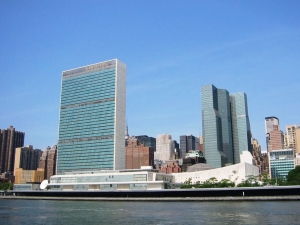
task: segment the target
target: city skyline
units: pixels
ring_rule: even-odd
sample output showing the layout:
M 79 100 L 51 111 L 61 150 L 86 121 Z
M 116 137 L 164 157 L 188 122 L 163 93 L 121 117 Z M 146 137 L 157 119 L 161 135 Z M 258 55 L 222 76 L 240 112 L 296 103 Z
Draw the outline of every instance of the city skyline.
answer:
M 0 6 L 1 49 L 0 56 L 0 82 L 3 88 L 0 89 L 0 101 L 1 107 L 0 120 L 1 130 L 11 126 L 26 133 L 24 146 L 33 145 L 40 149 L 57 144 L 61 80 L 61 71 L 116 58 L 127 64 L 127 121 L 130 134 L 155 137 L 159 134 L 168 133 L 178 142 L 181 135 L 191 134 L 197 137 L 202 133 L 200 87 L 209 83 L 225 88 L 231 93 L 244 91 L 248 96 L 248 103 L 252 134 L 262 146 L 262 150 L 266 151 L 264 118 L 270 116 L 278 116 L 283 132 L 286 125 L 300 124 L 300 105 L 296 103 L 300 96 L 299 90 L 300 82 L 298 76 L 300 69 L 298 59 L 300 55 L 299 44 L 299 13 L 300 5 L 297 1 L 281 2 L 263 1 L 241 2 L 237 1 L 191 2 L 174 1 L 173 3 L 156 1 L 141 3 L 134 1 L 116 3 L 107 1 L 99 2 L 95 1 L 77 2 L 71 5 L 66 1 L 50 3 L 45 1 L 23 1 L 18 3 L 11 1 L 1 1 Z

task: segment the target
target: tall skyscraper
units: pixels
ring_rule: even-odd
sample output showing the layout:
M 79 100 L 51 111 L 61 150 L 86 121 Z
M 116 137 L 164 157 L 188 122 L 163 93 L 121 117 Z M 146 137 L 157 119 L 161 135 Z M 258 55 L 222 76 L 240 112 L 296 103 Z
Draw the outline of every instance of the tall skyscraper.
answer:
M 172 153 L 174 153 L 174 143 L 172 139 L 172 136 L 168 134 L 160 134 L 162 135 L 158 135 L 156 139 L 156 151 L 154 154 L 154 159 L 157 160 L 166 161 L 171 159 Z
M 25 134 L 24 132 L 15 131 L 15 128 L 11 125 L 8 129 L 0 130 L 0 171 L 1 173 L 8 172 L 8 171 L 13 172 L 14 170 L 15 152 L 15 148 L 24 146 L 24 142 Z
M 115 59 L 62 72 L 61 104 L 60 111 L 57 174 L 63 174 L 70 171 L 112 170 L 125 169 L 125 144 L 124 140 L 126 104 L 126 65 Z
M 230 95 L 228 91 L 224 89 L 219 89 L 212 85 L 207 85 L 201 87 L 202 109 L 202 119 L 203 141 L 203 148 L 205 157 L 209 165 L 216 168 L 224 166 L 228 164 L 240 163 L 240 154 L 246 150 L 251 151 L 251 135 L 247 104 L 247 98 L 245 93 L 238 93 Z
M 233 138 L 234 160 L 234 163 L 240 163 L 240 155 L 244 151 L 248 151 L 252 152 L 251 135 L 250 123 L 248 114 L 248 110 L 247 97 L 245 93 L 236 93 L 230 95 L 231 111 L 232 126 Z

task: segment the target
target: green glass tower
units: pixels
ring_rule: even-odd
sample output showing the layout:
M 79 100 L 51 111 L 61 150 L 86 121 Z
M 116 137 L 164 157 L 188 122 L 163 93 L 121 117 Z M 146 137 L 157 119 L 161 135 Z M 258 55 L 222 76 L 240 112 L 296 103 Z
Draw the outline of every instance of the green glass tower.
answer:
M 60 109 L 59 132 L 57 170 L 57 174 L 63 174 L 67 172 L 121 169 L 125 169 L 125 144 L 124 140 L 126 103 L 126 65 L 115 59 L 62 72 L 61 101 Z
M 239 93 L 230 95 L 228 91 L 224 89 L 219 89 L 212 85 L 206 85 L 201 87 L 202 111 L 202 126 L 203 136 L 204 154 L 208 164 L 215 168 L 222 167 L 229 164 L 240 163 L 240 154 L 246 150 L 251 150 L 251 136 L 250 125 L 247 106 L 247 99 L 245 93 Z

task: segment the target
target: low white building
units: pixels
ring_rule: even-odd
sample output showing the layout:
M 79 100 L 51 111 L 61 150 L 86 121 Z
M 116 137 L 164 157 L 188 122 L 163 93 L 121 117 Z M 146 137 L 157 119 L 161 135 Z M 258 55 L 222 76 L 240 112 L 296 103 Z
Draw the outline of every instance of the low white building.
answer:
M 169 181 L 175 184 L 181 184 L 191 178 L 192 183 L 194 184 L 199 181 L 199 182 L 203 182 L 213 177 L 215 177 L 219 182 L 223 179 L 228 179 L 235 182 L 236 185 L 247 179 L 252 176 L 258 177 L 259 175 L 259 169 L 258 167 L 248 163 L 243 162 L 243 163 L 236 164 L 229 166 L 213 169 L 201 171 L 191 172 L 180 173 L 164 174 L 157 174 L 156 176 L 158 180 Z
M 108 171 L 96 171 L 67 173 L 64 175 L 55 175 L 50 178 L 50 182 L 48 185 L 50 188 L 50 190 L 64 191 L 79 191 L 114 190 L 155 190 L 164 189 L 167 183 L 170 182 L 156 180 L 156 170 L 150 169 L 143 169 L 139 170 L 130 170 Z

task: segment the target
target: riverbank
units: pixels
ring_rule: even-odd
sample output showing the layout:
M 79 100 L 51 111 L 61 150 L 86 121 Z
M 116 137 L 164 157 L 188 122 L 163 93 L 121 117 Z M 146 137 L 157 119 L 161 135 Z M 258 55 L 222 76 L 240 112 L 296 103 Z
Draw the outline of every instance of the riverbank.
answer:
M 300 201 L 300 196 L 298 195 L 296 196 L 255 196 L 233 197 L 229 197 L 231 196 L 225 197 L 172 197 L 150 198 L 152 197 L 146 198 L 136 198 L 132 197 L 126 198 L 121 198 L 123 197 L 118 198 L 108 197 L 109 198 L 101 197 L 58 197 L 24 196 L 0 196 L 0 202 L 2 198 L 3 199 L 9 199 L 13 200 L 15 199 L 20 200 L 24 199 L 25 200 L 50 200 L 73 201 L 139 201 L 137 202 L 144 201 L 156 202 L 173 201 L 196 201 L 200 202 L 205 201 Z

